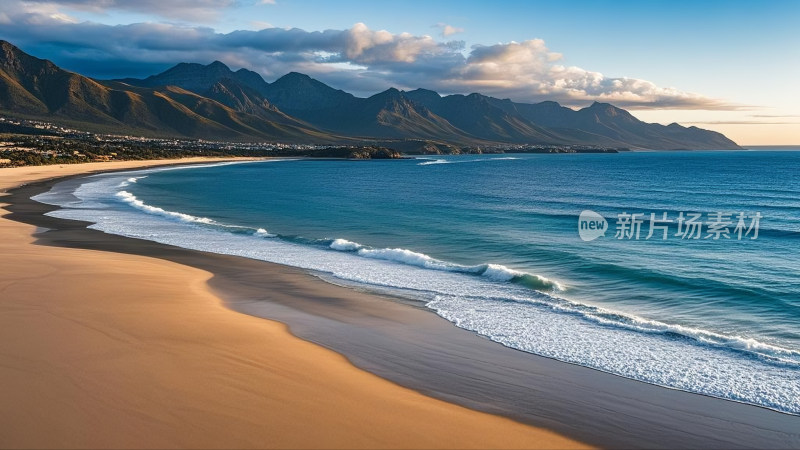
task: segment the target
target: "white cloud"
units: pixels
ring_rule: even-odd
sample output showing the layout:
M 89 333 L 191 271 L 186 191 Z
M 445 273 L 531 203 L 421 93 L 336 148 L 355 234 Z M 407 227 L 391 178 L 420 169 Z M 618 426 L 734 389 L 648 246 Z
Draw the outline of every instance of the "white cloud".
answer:
M 441 84 L 458 85 L 464 90 L 473 90 L 501 96 L 532 101 L 551 99 L 568 104 L 578 104 L 590 101 L 602 101 L 633 108 L 642 107 L 705 109 L 724 109 L 730 106 L 718 100 L 672 88 L 662 88 L 647 80 L 608 77 L 601 73 L 559 64 L 563 57 L 560 53 L 550 51 L 542 39 L 527 40 L 529 41 L 473 47 L 464 65 L 453 70 L 449 79 Z
M 737 107 L 715 99 L 639 79 L 610 77 L 598 72 L 563 64 L 563 55 L 549 50 L 544 41 L 540 39 L 473 47 L 466 52 L 463 41 L 441 41 L 429 36 L 370 29 L 366 24 L 358 23 L 346 30 L 307 31 L 299 29 L 266 28 L 259 31 L 240 30 L 228 33 L 217 33 L 212 28 L 161 23 L 141 23 L 113 26 L 89 22 L 75 23 L 58 16 L 62 11 L 51 3 L 36 2 L 4 11 L 9 22 L 0 29 L 0 38 L 8 39 L 25 49 L 39 45 L 49 53 L 40 55 L 80 72 L 87 72 L 99 77 L 140 74 L 143 67 L 164 67 L 179 62 L 208 62 L 220 60 L 236 67 L 246 67 L 260 72 L 269 80 L 291 71 L 303 72 L 364 96 L 392 86 L 403 89 L 430 88 L 446 94 L 478 92 L 518 101 L 533 102 L 552 100 L 573 106 L 596 100 L 631 108 L 733 109 Z M 95 0 L 88 3 L 100 7 L 120 6 L 123 0 Z M 203 0 L 190 2 L 197 5 L 225 5 L 234 0 Z M 182 3 L 187 1 L 144 0 L 140 3 Z
M 341 54 L 342 59 L 360 64 L 413 63 L 423 56 L 430 56 L 449 51 L 430 36 L 415 36 L 408 33 L 393 34 L 385 30 L 374 31 L 369 29 L 364 23 L 357 23 L 351 28 L 342 32 L 344 43 Z
M 433 26 L 440 29 L 440 35 L 443 37 L 447 37 L 459 33 L 463 33 L 465 28 L 455 27 L 445 23 L 440 22 Z
M 274 27 L 271 23 L 263 21 L 255 20 L 251 21 L 250 20 L 250 25 L 254 28 L 258 30 L 262 30 L 268 28 L 272 28 Z

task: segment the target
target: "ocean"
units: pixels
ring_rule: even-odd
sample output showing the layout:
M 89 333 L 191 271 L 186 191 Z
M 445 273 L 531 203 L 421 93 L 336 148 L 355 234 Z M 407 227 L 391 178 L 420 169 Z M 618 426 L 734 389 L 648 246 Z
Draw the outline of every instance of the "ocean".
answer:
M 434 156 L 392 161 L 282 160 L 165 168 L 98 175 L 60 184 L 35 199 L 63 207 L 50 215 L 93 222 L 92 229 L 200 250 L 243 256 L 308 269 L 325 280 L 415 299 L 448 321 L 512 348 L 654 384 L 800 415 L 800 151 L 690 151 L 605 154 L 529 154 Z

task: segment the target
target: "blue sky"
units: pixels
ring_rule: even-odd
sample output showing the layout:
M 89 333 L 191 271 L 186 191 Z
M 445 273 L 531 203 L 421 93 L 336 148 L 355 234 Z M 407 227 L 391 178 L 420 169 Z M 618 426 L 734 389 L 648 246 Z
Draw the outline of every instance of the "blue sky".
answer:
M 742 144 L 800 144 L 800 32 L 800 1 L 747 2 L 743 1 L 510 1 L 496 2 L 460 1 L 420 1 L 388 2 L 300 0 L 85 0 L 0 0 L 0 36 L 30 53 L 82 73 L 100 78 L 146 76 L 182 61 L 208 63 L 218 58 L 234 68 L 246 67 L 259 71 L 269 82 L 291 70 L 307 73 L 325 82 L 360 95 L 368 95 L 392 86 L 409 89 L 426 86 L 442 93 L 478 92 L 530 102 L 552 99 L 573 107 L 587 106 L 592 100 L 609 101 L 629 109 L 642 120 L 666 123 L 675 122 L 718 130 Z

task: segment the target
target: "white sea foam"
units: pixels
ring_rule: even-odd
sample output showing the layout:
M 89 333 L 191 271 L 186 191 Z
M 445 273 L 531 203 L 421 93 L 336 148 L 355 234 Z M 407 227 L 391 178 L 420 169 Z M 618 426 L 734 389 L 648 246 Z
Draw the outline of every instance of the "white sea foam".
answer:
M 269 233 L 266 229 L 262 228 L 258 228 L 253 234 L 254 236 L 263 237 L 275 237 L 276 235 Z
M 511 269 L 505 266 L 496 264 L 487 264 L 482 275 L 490 279 L 498 281 L 514 281 L 531 288 L 539 290 L 558 291 L 564 291 L 565 287 L 557 281 L 538 275 Z
M 439 314 L 463 328 L 474 331 L 510 347 L 585 366 L 650 383 L 763 406 L 800 415 L 800 389 L 797 366 L 759 360 L 688 340 L 670 338 L 661 334 L 642 333 L 609 323 L 601 326 L 579 314 L 567 314 L 542 304 L 522 309 L 513 302 L 494 301 L 489 299 L 441 295 L 428 305 Z
M 486 158 L 466 160 L 444 159 L 439 159 L 419 158 L 422 159 L 426 159 L 426 161 L 416 164 L 422 166 L 428 165 L 447 164 L 473 163 L 474 162 L 486 162 L 504 160 L 516 160 L 520 158 L 516 157 L 494 157 L 492 158 Z
M 138 180 L 142 178 L 146 178 L 146 176 L 141 176 L 137 177 L 130 177 L 123 181 L 118 185 L 118 187 L 123 188 L 135 183 L 137 183 Z
M 596 312 L 581 312 L 588 318 L 604 324 L 627 328 L 640 332 L 666 334 L 670 333 L 694 339 L 701 343 L 722 348 L 741 351 L 760 356 L 775 361 L 800 366 L 800 352 L 764 343 L 752 338 L 737 336 L 728 336 L 710 331 L 701 329 L 662 322 L 610 311 L 600 308 L 591 308 Z
M 548 291 L 563 291 L 564 287 L 560 283 L 541 276 L 511 269 L 505 266 L 496 264 L 484 264 L 472 266 L 462 265 L 440 260 L 419 252 L 401 248 L 387 248 L 375 249 L 366 247 L 358 243 L 342 239 L 336 239 L 329 245 L 332 249 L 342 251 L 353 252 L 362 257 L 395 262 L 427 269 L 477 275 L 483 276 L 492 281 L 503 282 L 519 281 L 521 284 L 534 289 Z
M 422 166 L 426 165 L 445 164 L 449 163 L 449 161 L 448 160 L 440 159 L 437 159 L 433 160 L 429 160 L 416 164 Z
M 437 270 L 448 270 L 457 271 L 458 266 L 435 259 L 427 255 L 406 249 L 396 248 L 386 249 L 362 249 L 358 251 L 358 255 L 363 257 L 397 262 L 409 265 Z
M 354 242 L 338 238 L 328 245 L 336 251 L 274 239 L 264 239 L 249 233 L 230 233 L 214 222 L 198 222 L 210 226 L 187 227 L 201 218 L 148 205 L 129 193 L 114 197 L 120 182 L 130 175 L 115 174 L 94 178 L 73 191 L 79 202 L 66 195 L 49 196 L 51 202 L 61 198 L 67 208 L 51 212 L 52 216 L 96 222 L 90 227 L 110 233 L 146 239 L 187 248 L 264 260 L 329 274 L 333 277 L 370 286 L 380 286 L 413 292 L 416 297 L 426 299 L 430 308 L 460 327 L 472 330 L 511 347 L 651 383 L 758 405 L 800 415 L 800 355 L 795 351 L 774 346 L 748 337 L 730 336 L 674 324 L 667 324 L 573 302 L 530 289 L 530 285 L 542 282 L 541 277 L 495 264 L 468 266 L 449 263 L 406 249 L 371 249 Z
M 360 244 L 343 239 L 335 239 L 330 245 L 331 249 L 342 251 L 354 251 L 358 250 L 363 247 Z
M 183 213 L 170 211 L 165 210 L 159 207 L 151 206 L 146 204 L 134 195 L 126 191 L 119 191 L 116 194 L 121 200 L 141 210 L 151 214 L 155 214 L 189 223 L 215 224 L 215 222 L 211 219 L 203 217 L 199 217 Z
M 483 274 L 485 276 L 490 279 L 498 281 L 509 281 L 524 274 L 521 272 L 510 269 L 502 265 L 493 264 L 489 264 Z

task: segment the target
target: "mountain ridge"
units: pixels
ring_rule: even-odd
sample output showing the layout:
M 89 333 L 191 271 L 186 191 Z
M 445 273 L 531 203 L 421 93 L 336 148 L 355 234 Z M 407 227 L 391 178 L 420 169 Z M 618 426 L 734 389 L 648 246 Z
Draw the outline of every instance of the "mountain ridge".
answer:
M 509 145 L 574 145 L 655 149 L 739 149 L 738 145 L 720 133 L 676 124 L 665 125 L 644 123 L 625 110 L 606 103 L 597 102 L 575 111 L 551 101 L 531 104 L 496 98 L 477 93 L 442 95 L 424 88 L 407 91 L 391 88 L 364 99 L 332 87 L 305 74 L 291 72 L 270 83 L 256 72 L 244 68 L 234 71 L 218 60 L 208 64 L 180 63 L 162 72 L 143 79 L 96 80 L 61 68 L 51 62 L 29 55 L 6 41 L 0 41 L 0 113 L 82 125 L 90 131 L 115 130 L 152 136 L 319 143 L 342 143 L 372 139 L 427 140 L 464 146 Z
M 311 139 L 321 142 L 335 142 L 337 138 L 276 112 L 271 119 L 237 111 L 217 101 L 174 85 L 157 88 L 140 87 L 117 81 L 98 81 L 60 68 L 51 62 L 28 55 L 6 41 L 0 41 L 0 111 L 16 116 L 53 121 L 89 131 L 138 134 L 146 136 L 239 140 L 244 139 L 276 139 L 288 142 L 305 142 Z

